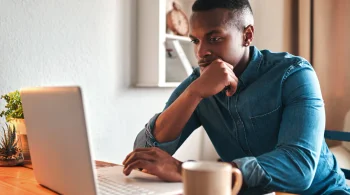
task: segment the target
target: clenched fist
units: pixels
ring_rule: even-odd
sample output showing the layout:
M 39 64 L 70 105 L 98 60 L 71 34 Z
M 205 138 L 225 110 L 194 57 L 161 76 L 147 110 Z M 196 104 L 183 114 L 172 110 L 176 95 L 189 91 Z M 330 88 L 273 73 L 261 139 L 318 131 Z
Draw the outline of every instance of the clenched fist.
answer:
M 202 98 L 206 98 L 214 95 L 218 93 L 227 87 L 226 94 L 228 96 L 232 96 L 236 91 L 238 83 L 238 79 L 235 75 L 233 71 L 233 66 L 227 63 L 220 59 L 216 59 L 210 64 L 204 67 L 201 67 L 201 76 L 190 85 L 189 87 L 192 92 Z

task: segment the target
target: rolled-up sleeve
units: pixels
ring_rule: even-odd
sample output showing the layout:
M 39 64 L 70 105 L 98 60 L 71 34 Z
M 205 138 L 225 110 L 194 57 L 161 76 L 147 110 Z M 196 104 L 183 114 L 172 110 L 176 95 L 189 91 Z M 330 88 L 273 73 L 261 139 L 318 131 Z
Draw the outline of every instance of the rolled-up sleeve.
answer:
M 153 135 L 153 130 L 157 119 L 161 113 L 159 113 L 152 117 L 149 121 L 145 126 L 143 130 L 139 132 L 134 143 L 134 148 L 153 147 L 158 147 L 172 155 L 176 152 L 176 151 L 192 132 L 196 129 L 201 125 L 197 116 L 195 112 L 194 112 L 188 121 L 183 129 L 181 134 L 176 139 L 169 142 L 163 142 L 161 143 L 156 140 Z M 194 69 L 193 73 L 178 86 L 171 95 L 167 102 L 163 111 L 169 107 L 183 92 L 194 80 L 198 78 L 199 74 L 199 69 Z
M 144 129 L 141 131 L 140 132 L 137 137 L 134 144 L 134 150 L 135 148 L 152 147 L 158 147 L 165 151 L 166 151 L 170 154 L 172 154 L 176 152 L 177 146 L 179 142 L 180 136 L 176 139 L 172 141 L 168 142 L 160 143 L 155 139 L 152 133 L 153 128 L 155 124 L 156 120 L 160 114 L 161 113 L 157 114 L 153 117 L 150 120 L 146 125 Z
M 274 150 L 257 157 L 247 157 L 234 160 L 238 167 L 243 173 L 244 180 L 248 187 L 262 187 L 268 191 L 285 191 L 299 193 L 309 188 L 313 180 L 319 159 L 322 145 L 325 126 L 325 111 L 318 79 L 313 69 L 308 65 L 301 64 L 297 67 L 291 67 L 285 76 L 283 82 L 283 90 L 282 99 L 284 108 L 278 138 L 278 144 Z

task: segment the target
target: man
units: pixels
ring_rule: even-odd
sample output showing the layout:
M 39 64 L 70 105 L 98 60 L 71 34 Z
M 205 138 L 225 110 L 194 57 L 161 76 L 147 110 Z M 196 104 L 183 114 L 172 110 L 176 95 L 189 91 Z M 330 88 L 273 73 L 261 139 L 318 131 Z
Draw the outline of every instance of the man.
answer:
M 345 182 L 344 176 L 339 168 L 333 155 L 329 150 L 324 140 L 325 118 L 324 105 L 317 77 L 312 67 L 305 59 L 285 53 L 273 53 L 267 50 L 259 51 L 255 46 L 250 46 L 254 35 L 254 21 L 252 11 L 248 0 L 197 0 L 192 7 L 193 13 L 190 19 L 190 34 L 198 60 L 199 67 L 173 92 L 162 113 L 155 115 L 137 137 L 134 145 L 136 149 L 126 157 L 124 173 L 128 175 L 134 168 L 141 168 L 167 181 L 181 181 L 181 162 L 171 157 L 192 132 L 197 128 L 202 125 L 209 136 L 216 150 L 223 161 L 228 162 L 242 171 L 244 182 L 242 193 L 251 194 L 256 194 L 274 191 L 282 191 L 301 194 L 350 194 Z

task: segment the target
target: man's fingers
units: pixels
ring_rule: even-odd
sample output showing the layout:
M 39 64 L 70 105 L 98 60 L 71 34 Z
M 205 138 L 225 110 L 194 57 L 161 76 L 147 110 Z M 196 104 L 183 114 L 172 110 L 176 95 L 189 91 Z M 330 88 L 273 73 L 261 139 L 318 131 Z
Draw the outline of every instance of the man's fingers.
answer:
M 233 66 L 231 64 L 227 63 L 224 64 L 227 66 L 232 72 L 233 70 Z
M 230 82 L 230 85 L 226 87 L 227 89 L 226 90 L 226 94 L 227 96 L 231 96 L 234 95 L 237 89 L 237 85 L 233 82 Z
M 229 96 L 233 96 L 236 91 L 236 88 L 235 88 L 231 86 L 226 90 L 226 95 Z
M 123 162 L 124 167 L 125 166 L 127 166 L 131 163 L 137 160 L 142 160 L 155 161 L 157 157 L 156 156 L 154 151 L 141 151 L 137 152 L 133 152 L 125 162 Z
M 233 71 L 232 74 L 229 75 L 230 79 L 229 77 L 229 83 L 226 88 L 227 88 L 226 90 L 226 94 L 227 96 L 231 96 L 234 95 L 235 91 L 236 93 L 238 82 L 238 78 L 234 75 Z
M 154 169 L 156 165 L 156 164 L 146 160 L 137 160 L 133 162 L 124 168 L 123 172 L 125 175 L 129 175 L 133 169 L 140 168 L 148 170 L 149 173 L 150 171 L 150 170 Z
M 127 155 L 122 164 L 124 165 L 126 162 L 130 157 L 132 155 L 136 152 L 148 151 L 152 151 L 152 147 L 148 147 L 150 148 L 138 148 L 136 149 L 132 152 Z
M 149 174 L 150 174 L 146 169 L 142 169 L 142 172 Z
M 238 79 L 233 71 L 233 66 L 227 63 L 226 62 L 226 66 L 228 70 L 227 69 L 228 75 L 228 82 L 225 88 L 226 90 L 226 94 L 227 96 L 231 96 L 236 92 L 238 81 Z
M 237 81 L 231 81 L 229 87 L 230 88 L 226 91 L 226 95 L 229 96 L 235 95 L 233 94 L 236 92 L 237 88 Z

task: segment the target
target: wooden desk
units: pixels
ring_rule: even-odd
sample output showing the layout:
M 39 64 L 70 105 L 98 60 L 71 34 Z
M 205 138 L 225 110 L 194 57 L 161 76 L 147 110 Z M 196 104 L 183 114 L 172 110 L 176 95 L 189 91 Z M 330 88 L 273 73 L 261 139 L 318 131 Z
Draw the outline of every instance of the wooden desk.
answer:
M 1 194 L 8 195 L 56 195 L 56 193 L 38 184 L 36 180 L 32 169 L 25 167 L 20 166 L 18 167 L 0 167 L 0 190 Z M 96 161 L 96 168 L 106 167 L 117 166 L 116 164 L 108 163 L 100 161 Z M 276 195 L 291 195 L 286 193 L 276 193 Z
M 38 184 L 35 178 L 33 170 L 29 168 L 21 166 L 16 167 L 0 167 L 0 190 L 1 194 L 8 195 L 56 195 L 56 193 Z M 115 166 L 117 165 L 100 161 L 96 161 L 96 168 L 107 167 Z

